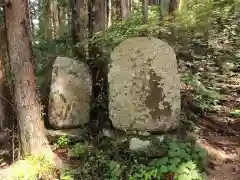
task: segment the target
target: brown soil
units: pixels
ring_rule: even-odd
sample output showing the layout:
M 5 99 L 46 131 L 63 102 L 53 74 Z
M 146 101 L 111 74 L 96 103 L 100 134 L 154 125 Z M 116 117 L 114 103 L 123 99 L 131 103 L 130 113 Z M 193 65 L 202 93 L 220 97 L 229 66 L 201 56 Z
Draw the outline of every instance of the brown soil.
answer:
M 240 75 L 236 74 L 234 76 L 234 82 L 229 80 L 232 78 L 228 75 L 219 79 L 225 83 L 218 84 L 217 82 L 213 82 L 213 84 L 218 85 L 220 90 L 224 88 L 224 99 L 218 104 L 219 108 L 215 112 L 211 112 L 205 113 L 197 120 L 197 126 L 199 129 L 198 133 L 194 133 L 195 136 L 200 144 L 208 151 L 210 158 L 209 165 L 206 169 L 208 173 L 209 180 L 240 180 L 240 117 L 234 117 L 230 115 L 230 111 L 234 109 L 240 109 L 240 99 L 239 101 L 240 93 Z

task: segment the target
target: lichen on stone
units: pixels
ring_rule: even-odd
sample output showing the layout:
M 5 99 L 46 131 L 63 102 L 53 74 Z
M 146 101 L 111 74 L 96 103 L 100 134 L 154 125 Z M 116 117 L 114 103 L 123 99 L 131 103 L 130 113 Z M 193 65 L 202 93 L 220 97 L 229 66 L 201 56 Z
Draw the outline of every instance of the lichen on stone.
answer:
M 178 123 L 178 117 L 180 113 L 180 109 L 181 105 L 180 100 L 180 75 L 178 74 L 176 57 L 172 48 L 166 43 L 158 39 L 152 38 L 139 37 L 137 38 L 130 38 L 121 43 L 113 52 L 111 56 L 112 62 L 109 67 L 109 73 L 108 77 L 109 81 L 109 114 L 114 126 L 117 128 L 131 130 L 156 131 L 166 131 L 175 127 Z

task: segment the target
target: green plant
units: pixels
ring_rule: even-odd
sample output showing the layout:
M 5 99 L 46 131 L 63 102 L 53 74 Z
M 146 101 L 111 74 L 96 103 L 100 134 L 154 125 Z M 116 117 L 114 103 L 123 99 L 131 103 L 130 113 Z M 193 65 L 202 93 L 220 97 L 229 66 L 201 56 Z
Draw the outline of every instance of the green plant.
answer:
M 54 170 L 53 166 L 47 158 L 48 157 L 40 155 L 38 156 L 29 156 L 27 157 L 23 160 L 18 161 L 12 168 L 11 170 L 12 176 L 12 180 L 23 180 L 27 179 L 28 180 L 47 179 L 51 178 L 53 174 Z
M 106 52 L 109 48 L 111 50 L 124 40 L 130 37 L 145 36 L 154 36 L 156 37 L 159 33 L 160 27 L 159 23 L 159 19 L 158 17 L 160 16 L 159 9 L 157 6 L 152 6 L 149 10 L 149 20 L 147 24 L 143 24 L 143 16 L 142 9 L 140 8 L 135 10 L 132 15 L 125 23 L 119 22 L 115 23 L 109 28 L 108 28 L 104 34 L 105 35 L 103 38 L 102 32 L 94 34 L 94 36 L 81 43 L 76 46 L 79 46 L 83 45 L 88 41 L 91 45 L 98 46 L 101 42 L 101 45 L 103 41 L 105 46 Z
M 61 169 L 61 174 L 60 179 L 63 180 L 74 180 L 74 177 L 79 174 L 79 169 L 66 168 L 62 168 L 64 169 Z
M 159 159 L 155 159 L 151 160 L 151 162 L 146 165 L 135 165 L 133 168 L 133 172 L 129 179 L 130 180 L 150 180 L 154 178 L 159 179 L 163 179 L 170 176 L 174 177 L 174 179 L 179 180 L 204 180 L 204 174 L 201 169 L 202 167 L 198 164 L 203 164 L 207 156 L 207 154 L 202 148 L 198 147 L 193 148 L 193 144 L 184 142 L 168 141 L 167 140 L 166 145 L 168 149 L 168 155 L 164 157 Z
M 240 109 L 234 109 L 236 110 L 233 110 L 229 113 L 233 116 L 236 117 L 240 117 Z
M 164 180 L 168 177 L 171 176 L 178 180 L 182 180 L 183 178 L 191 180 L 204 180 L 204 173 L 203 168 L 207 155 L 206 151 L 192 142 L 184 141 L 174 141 L 170 139 L 166 139 L 161 142 L 157 141 L 153 143 L 156 150 L 160 152 L 165 149 L 167 153 L 164 157 L 149 157 L 141 153 L 128 150 L 128 146 L 124 146 L 127 144 L 115 144 L 117 143 L 106 138 L 100 139 L 99 146 L 95 149 L 89 148 L 88 143 L 76 143 L 71 150 L 72 155 L 76 157 L 81 157 L 81 164 L 78 169 L 65 169 L 61 171 L 61 179 L 70 180 L 74 178 L 79 179 L 94 179 L 117 180 L 123 180 L 127 179 L 132 180 L 148 180 L 157 179 Z
M 189 1 L 184 1 L 184 5 L 181 12 L 179 13 L 177 17 L 177 21 L 183 26 L 188 27 L 197 26 L 195 25 L 202 26 L 206 26 L 208 22 L 208 18 L 205 18 L 212 15 L 213 8 L 213 4 L 211 0 L 187 0 Z
M 57 144 L 60 148 L 64 148 L 67 147 L 70 141 L 69 137 L 66 135 L 62 135 L 64 136 L 60 136 L 57 140 Z
M 105 180 L 117 180 L 121 179 L 121 176 L 125 167 L 118 162 L 113 160 L 110 160 L 110 163 L 108 160 L 106 164 L 105 175 Z
M 221 98 L 221 96 L 217 91 L 213 89 L 209 89 L 204 86 L 197 78 L 189 74 L 185 74 L 182 78 L 182 81 L 186 84 L 192 87 L 194 91 L 194 99 L 201 109 L 205 111 L 213 109 L 213 106 L 217 105 L 217 104 Z
M 74 157 L 81 157 L 87 154 L 88 152 L 89 147 L 87 143 L 78 143 L 74 145 L 72 149 L 71 147 L 71 156 Z

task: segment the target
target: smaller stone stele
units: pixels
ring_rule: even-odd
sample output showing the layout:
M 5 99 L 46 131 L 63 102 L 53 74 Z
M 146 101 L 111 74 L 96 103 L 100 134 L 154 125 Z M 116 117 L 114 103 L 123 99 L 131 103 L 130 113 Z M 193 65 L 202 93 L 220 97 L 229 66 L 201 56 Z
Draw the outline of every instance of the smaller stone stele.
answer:
M 179 124 L 179 119 L 181 106 L 180 85 L 180 76 L 177 63 L 176 56 L 172 47 L 162 40 L 150 37 L 137 37 L 133 38 L 129 38 L 118 45 L 111 54 L 111 62 L 109 68 L 108 81 L 109 79 L 109 114 L 113 124 L 116 128 L 127 131 L 167 132 L 176 128 Z
M 50 125 L 55 129 L 61 129 L 81 127 L 89 121 L 90 115 L 90 103 L 92 87 L 92 82 L 89 68 L 83 63 L 79 61 L 66 57 L 58 57 L 55 61 L 52 72 L 52 79 L 49 98 L 48 114 L 49 120 Z

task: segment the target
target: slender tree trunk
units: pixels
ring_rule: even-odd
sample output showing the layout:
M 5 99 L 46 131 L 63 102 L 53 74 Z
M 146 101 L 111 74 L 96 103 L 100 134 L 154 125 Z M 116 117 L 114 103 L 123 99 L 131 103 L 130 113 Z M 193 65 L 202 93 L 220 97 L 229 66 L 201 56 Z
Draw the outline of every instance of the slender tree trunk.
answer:
M 92 59 L 95 61 L 90 61 L 89 64 L 92 72 L 93 86 L 93 99 L 97 99 L 102 92 L 103 83 L 106 79 L 104 69 L 105 71 L 105 64 L 103 63 L 99 63 L 100 58 L 102 58 L 102 43 L 98 44 L 100 45 L 93 44 L 89 44 L 89 53 L 90 59 Z M 90 12 L 89 15 L 89 27 L 90 37 L 96 33 L 101 32 L 102 32 L 101 36 L 104 36 L 105 26 L 105 4 L 106 6 L 105 0 L 89 0 L 89 6 L 88 8 Z M 99 108 L 97 111 L 94 107 L 91 112 L 92 120 L 90 123 L 90 128 L 93 138 L 93 139 L 97 138 L 97 134 L 99 133 L 100 127 L 99 112 Z M 95 102 L 93 103 L 97 103 L 99 102 Z
M 133 12 L 134 12 L 134 8 L 135 8 L 134 4 L 134 0 L 129 0 L 130 4 L 130 11 Z
M 172 0 L 161 0 L 160 4 L 161 10 L 161 14 L 162 18 L 163 18 L 169 15 L 170 5 L 170 1 Z
M 4 112 L 6 100 L 4 94 L 4 75 L 3 60 L 3 54 L 0 49 L 0 133 L 4 128 L 5 130 L 6 125 L 6 121 Z
M 60 34 L 59 29 L 59 15 L 58 8 L 58 4 L 57 0 L 51 0 L 51 12 L 52 20 L 53 32 L 53 36 L 55 39 L 59 37 L 59 32 Z
M 179 0 L 179 1 L 178 5 L 179 3 L 178 8 L 178 12 L 181 12 L 183 8 L 184 2 L 184 0 Z
M 170 3 L 169 13 L 174 16 L 175 16 L 175 13 L 178 8 L 178 1 L 176 0 L 171 0 Z
M 44 39 L 46 40 L 50 40 L 54 37 L 52 37 L 53 32 L 52 25 L 52 21 L 50 1 L 48 0 L 40 0 L 38 1 L 40 6 L 42 10 L 41 15 L 39 17 L 39 23 L 40 33 L 43 32 L 44 34 Z
M 72 14 L 73 16 L 72 11 L 72 2 L 73 4 L 72 0 L 69 0 L 68 2 L 68 6 L 66 14 L 66 19 L 68 23 L 67 24 L 68 26 L 68 34 L 71 35 L 72 35 L 72 30 L 73 26 L 72 28 L 72 23 L 69 23 L 70 22 L 73 20 Z
M 123 21 L 126 21 L 129 17 L 129 4 L 128 0 L 121 0 L 121 16 Z
M 111 0 L 112 2 L 111 1 L 112 5 L 112 20 L 113 22 L 117 21 L 118 22 L 122 19 L 121 16 L 122 16 L 121 13 L 121 1 L 119 0 Z
M 149 5 L 151 5 L 149 6 L 154 5 L 154 0 L 149 0 Z
M 108 0 L 107 9 L 108 14 L 107 12 L 108 16 L 107 17 L 107 23 L 108 21 L 107 26 L 107 27 L 111 27 L 112 23 L 112 0 Z
M 1 51 L 4 45 L 3 36 L 4 38 L 4 27 L 2 22 L 0 25 L 0 40 L 1 38 L 0 43 L 0 132 L 4 129 L 5 123 L 4 109 L 4 105 L 3 102 L 4 104 L 3 97 L 4 99 L 3 90 L 3 55 L 2 51 Z
M 49 156 L 52 160 L 56 161 L 61 164 L 58 158 L 56 158 L 49 145 L 47 138 L 46 138 L 43 120 L 41 116 L 41 106 L 39 101 L 35 79 L 32 51 L 32 45 L 29 38 L 29 28 L 30 28 L 28 16 L 28 5 L 27 0 L 15 0 L 11 2 L 11 5 L 5 7 L 6 28 L 7 34 L 9 57 L 13 75 L 14 79 L 14 98 L 16 106 L 20 131 L 22 151 L 24 155 L 41 155 L 41 154 Z
M 31 28 L 32 37 L 35 37 L 35 29 L 33 21 L 34 17 L 34 12 L 35 10 L 31 8 L 31 5 L 29 8 L 30 24 Z
M 88 26 L 89 34 L 90 37 L 94 35 L 94 33 L 102 32 L 103 37 L 104 35 L 105 27 L 105 23 L 106 17 L 105 19 L 106 1 L 104 0 L 89 0 L 88 6 L 89 12 Z M 89 47 L 89 51 L 92 55 L 90 56 L 96 56 L 94 55 L 98 52 L 101 52 L 101 43 L 99 47 L 93 47 L 90 43 Z
M 66 31 L 67 25 L 68 25 L 67 16 L 68 7 L 63 6 L 62 8 L 60 5 L 58 10 L 59 16 L 59 31 L 60 37 L 62 37 Z
M 0 132 L 6 128 L 8 128 L 10 123 L 8 122 L 11 118 L 10 117 L 6 118 L 6 110 L 7 105 L 9 105 L 11 100 L 9 99 L 6 93 L 7 88 L 6 73 L 4 58 L 6 57 L 7 53 L 7 52 L 6 33 L 4 24 L 4 20 L 2 18 L 2 21 L 0 23 Z M 3 16 L 3 11 L 0 12 Z M 1 139 L 0 142 L 1 144 Z M 8 121 L 6 120 L 8 119 Z
M 93 17 L 93 33 L 100 32 L 98 31 L 103 31 L 105 28 L 105 0 L 93 0 L 92 3 L 92 13 L 91 13 Z
M 76 0 L 72 0 L 72 32 L 73 40 L 74 44 L 81 43 L 85 40 L 86 36 L 86 31 L 88 19 L 87 2 L 86 0 L 80 0 L 82 1 Z M 82 60 L 85 59 L 85 55 L 84 46 L 82 43 L 80 46 L 76 47 L 75 52 L 75 53 L 78 57 L 78 58 Z
M 148 19 L 148 7 L 149 3 L 148 5 L 149 1 L 147 0 L 143 0 L 143 9 L 144 17 L 143 15 L 144 19 L 144 23 L 147 23 Z

